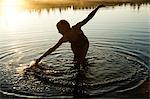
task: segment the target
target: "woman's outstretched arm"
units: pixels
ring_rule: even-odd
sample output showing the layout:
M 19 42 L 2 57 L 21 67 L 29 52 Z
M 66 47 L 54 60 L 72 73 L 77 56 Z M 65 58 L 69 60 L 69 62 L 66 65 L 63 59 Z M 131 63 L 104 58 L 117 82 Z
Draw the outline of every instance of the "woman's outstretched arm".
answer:
M 88 18 L 86 18 L 82 21 L 76 24 L 76 26 L 81 27 L 87 23 L 90 19 L 92 19 L 95 14 L 100 7 L 104 7 L 104 5 L 100 5 L 90 13 L 87 17 Z
M 59 42 L 55 44 L 57 45 L 55 45 L 51 48 L 46 51 L 39 59 L 37 59 L 34 65 L 36 65 L 45 57 L 50 54 L 54 51 L 64 42 L 64 38 L 63 37 L 58 41 Z

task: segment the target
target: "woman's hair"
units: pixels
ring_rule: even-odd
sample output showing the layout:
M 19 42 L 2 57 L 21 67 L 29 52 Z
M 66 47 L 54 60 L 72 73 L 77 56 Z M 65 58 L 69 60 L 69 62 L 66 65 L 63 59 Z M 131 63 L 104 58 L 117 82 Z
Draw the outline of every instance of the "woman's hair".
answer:
M 56 25 L 59 30 L 61 30 L 65 31 L 69 29 L 70 29 L 70 24 L 65 20 L 61 20 L 56 24 L 58 25 Z

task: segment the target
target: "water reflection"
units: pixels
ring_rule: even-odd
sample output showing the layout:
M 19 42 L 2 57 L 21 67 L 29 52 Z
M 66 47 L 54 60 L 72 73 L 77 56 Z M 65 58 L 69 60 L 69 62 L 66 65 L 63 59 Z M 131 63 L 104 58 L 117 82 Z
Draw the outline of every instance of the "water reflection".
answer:
M 86 9 L 93 9 L 98 5 L 100 4 L 98 3 L 94 5 L 87 5 L 89 6 L 84 5 L 80 6 L 73 5 L 65 6 L 58 6 L 60 7 L 56 6 L 55 7 L 47 6 L 42 6 L 42 7 L 37 5 L 32 7 L 27 7 L 26 9 L 31 12 L 34 11 L 39 12 L 37 13 L 41 14 L 43 10 L 46 10 L 48 14 L 49 12 L 50 14 L 51 10 L 53 11 L 57 9 L 61 12 L 65 10 L 71 9 L 75 10 L 79 10 L 83 9 L 81 10 Z M 129 6 L 130 5 L 132 9 L 136 10 L 140 10 L 140 7 L 144 5 L 149 5 L 149 3 L 137 3 L 139 4 L 133 3 L 119 3 L 121 4 L 107 5 L 106 4 L 106 8 L 110 7 L 111 8 L 115 8 L 115 6 Z
M 74 97 L 72 98 L 86 97 L 89 95 L 85 92 L 87 91 L 86 88 L 87 84 L 86 83 L 87 78 L 86 76 L 89 71 L 88 65 L 89 66 L 91 65 L 87 63 L 87 67 L 85 68 L 84 69 L 81 65 L 79 68 L 74 67 L 77 65 L 72 63 L 71 64 L 69 64 L 73 66 L 69 66 L 67 70 L 63 68 L 61 69 L 57 69 L 61 67 L 49 66 L 47 65 L 42 63 L 36 67 L 37 68 L 31 66 L 31 67 L 26 66 L 21 64 L 20 65 L 17 69 L 17 73 L 22 74 L 23 78 L 30 82 L 31 78 L 34 78 L 34 82 L 36 82 L 37 81 L 45 85 L 42 87 L 47 86 L 49 86 L 59 88 L 57 89 L 56 89 L 51 92 L 49 92 L 57 95 L 61 94 L 62 95 L 70 95 Z M 57 93 L 57 90 L 62 90 L 62 92 Z M 40 91 L 42 92 L 46 89 L 42 90 Z M 46 92 L 45 95 L 47 95 Z M 54 91 L 55 93 L 52 92 Z M 34 87 L 36 88 L 38 87 Z M 39 89 L 35 89 L 37 90 Z M 36 95 L 38 95 L 37 93 Z
M 83 79 L 84 81 L 86 69 L 77 69 L 77 72 L 75 76 L 75 83 L 73 91 L 73 94 L 74 98 L 81 97 L 85 96 L 86 94 L 84 92 Z
M 96 7 L 98 5 L 102 5 L 102 4 L 108 7 L 114 8 L 116 6 L 126 6 L 130 5 L 132 8 L 136 10 L 137 9 L 139 10 L 142 5 L 149 5 L 150 3 L 150 2 L 146 1 L 136 2 L 110 2 L 94 1 L 82 1 L 81 3 L 81 0 L 77 1 L 72 0 L 74 1 L 59 3 L 60 2 L 55 3 L 51 2 L 47 3 L 43 3 L 32 0 L 28 1 L 30 0 L 23 1 L 25 0 L 3 0 L 5 1 L 1 2 L 0 7 L 0 14 L 4 15 L 8 14 L 7 15 L 14 17 L 13 18 L 15 17 L 12 16 L 17 15 L 18 11 L 24 11 L 28 10 L 30 12 L 35 11 L 39 13 L 40 15 L 43 10 L 46 10 L 48 14 L 52 9 L 52 11 L 56 9 L 59 9 L 60 12 L 64 10 L 73 9 L 73 10 L 84 9 L 92 9 Z

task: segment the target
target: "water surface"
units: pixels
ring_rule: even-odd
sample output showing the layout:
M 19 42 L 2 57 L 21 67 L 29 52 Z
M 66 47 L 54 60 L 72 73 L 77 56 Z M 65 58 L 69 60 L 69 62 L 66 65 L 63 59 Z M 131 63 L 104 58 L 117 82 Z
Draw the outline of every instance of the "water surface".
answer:
M 71 25 L 75 25 L 78 22 L 82 21 L 93 9 L 79 9 L 73 10 L 72 7 L 65 10 L 60 11 L 59 9 L 43 9 L 39 11 L 34 9 L 30 10 L 18 10 L 13 7 L 7 7 L 0 11 L 0 84 L 1 84 L 0 88 L 1 92 L 13 93 L 15 95 L 19 95 L 23 97 L 34 97 L 38 96 L 42 97 L 45 96 L 49 97 L 54 96 L 69 96 L 71 97 L 77 95 L 88 96 L 92 96 L 105 94 L 111 92 L 115 93 L 119 93 L 133 89 L 140 85 L 147 79 L 148 75 L 149 64 L 150 32 L 150 13 L 147 12 L 150 10 L 150 5 L 142 5 L 139 10 L 138 8 L 133 9 L 132 7 L 127 5 L 128 6 L 116 6 L 113 8 L 110 7 L 106 8 L 101 8 L 96 14 L 92 20 L 91 20 L 82 28 L 85 34 L 88 38 L 90 42 L 89 50 L 87 56 L 88 63 L 86 69 L 81 69 L 79 70 L 74 68 L 73 59 L 73 54 L 70 47 L 70 43 L 65 43 L 61 46 L 54 52 L 43 60 L 39 68 L 33 69 L 29 68 L 30 62 L 37 58 L 45 52 L 48 48 L 53 46 L 61 37 L 56 28 L 56 25 L 59 20 L 64 19 L 68 21 Z

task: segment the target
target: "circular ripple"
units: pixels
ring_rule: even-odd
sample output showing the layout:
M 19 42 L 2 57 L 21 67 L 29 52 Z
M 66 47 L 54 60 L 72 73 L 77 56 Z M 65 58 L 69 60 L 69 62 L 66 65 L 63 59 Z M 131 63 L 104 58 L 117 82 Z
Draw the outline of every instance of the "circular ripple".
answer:
M 56 53 L 51 55 L 52 59 L 48 59 L 37 67 L 35 68 L 29 67 L 29 65 L 24 64 L 20 65 L 14 64 L 1 64 L 0 68 L 1 82 L 1 90 L 5 92 L 7 92 L 19 94 L 27 96 L 61 96 L 63 95 L 68 96 L 78 94 L 91 96 L 94 95 L 99 95 L 104 94 L 110 92 L 122 92 L 133 89 L 141 84 L 147 79 L 148 75 L 148 69 L 139 61 L 135 58 L 131 56 L 119 53 L 112 51 L 109 49 L 102 49 L 94 47 L 89 50 L 89 52 L 87 56 L 87 64 L 85 68 L 84 69 L 81 65 L 78 69 L 74 66 L 72 59 L 72 53 L 68 51 L 68 54 L 64 54 L 63 52 Z

